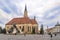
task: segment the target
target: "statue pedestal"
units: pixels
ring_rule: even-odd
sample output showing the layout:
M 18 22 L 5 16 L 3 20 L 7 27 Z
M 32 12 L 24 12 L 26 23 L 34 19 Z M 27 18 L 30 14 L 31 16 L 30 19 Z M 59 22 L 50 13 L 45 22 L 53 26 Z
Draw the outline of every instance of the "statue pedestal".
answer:
M 15 34 L 17 32 L 15 28 L 14 28 L 12 33 Z
M 23 33 L 20 29 L 20 34 L 24 34 Z
M 7 34 L 9 34 L 8 31 Z

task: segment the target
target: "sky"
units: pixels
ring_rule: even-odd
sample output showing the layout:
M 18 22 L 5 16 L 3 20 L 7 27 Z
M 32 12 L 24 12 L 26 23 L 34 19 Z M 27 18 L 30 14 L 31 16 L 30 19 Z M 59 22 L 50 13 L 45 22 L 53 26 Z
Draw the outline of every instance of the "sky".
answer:
M 33 17 L 36 16 L 36 19 L 38 23 L 39 27 L 40 30 L 41 24 L 45 25 L 44 26 L 44 29 L 46 29 L 48 25 L 49 28 L 54 27 L 57 22 L 60 22 L 60 0 L 0 0 L 0 25 L 3 29 L 4 28 L 6 23 L 10 21 L 12 19 L 18 17 L 22 17 L 24 14 L 24 9 L 26 4 L 27 7 L 28 15 L 31 19 L 35 18 Z

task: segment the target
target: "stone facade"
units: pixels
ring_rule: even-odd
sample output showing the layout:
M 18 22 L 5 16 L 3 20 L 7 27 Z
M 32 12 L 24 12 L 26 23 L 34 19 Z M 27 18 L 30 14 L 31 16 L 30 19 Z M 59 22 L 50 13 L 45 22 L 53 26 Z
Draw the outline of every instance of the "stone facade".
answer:
M 20 34 L 21 33 L 26 33 L 30 34 L 34 31 L 36 33 L 38 33 L 38 25 L 36 20 L 34 16 L 34 19 L 29 19 L 28 15 L 27 14 L 27 10 L 25 5 L 24 17 L 22 18 L 15 18 L 10 21 L 5 25 L 7 35 L 9 32 L 8 31 L 12 29 L 10 28 L 17 29 L 12 31 L 14 32 L 11 33 L 13 33 L 18 30 Z M 12 26 L 15 24 L 16 27 Z
M 28 34 L 32 33 L 34 27 L 35 29 L 35 33 L 38 33 L 38 25 L 37 24 L 31 25 L 33 24 L 16 24 L 17 29 L 20 31 L 21 34 L 21 32 L 26 33 L 30 33 Z M 12 25 L 6 25 L 6 34 L 10 28 L 14 26 Z M 23 28 L 23 31 L 22 30 Z
M 58 23 L 54 26 L 56 27 L 50 28 L 47 29 L 47 33 L 60 33 L 60 24 Z

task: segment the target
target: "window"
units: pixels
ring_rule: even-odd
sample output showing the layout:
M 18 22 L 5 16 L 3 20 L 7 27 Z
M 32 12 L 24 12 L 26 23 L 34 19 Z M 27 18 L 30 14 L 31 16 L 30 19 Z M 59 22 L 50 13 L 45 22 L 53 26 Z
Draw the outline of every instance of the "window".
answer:
M 31 31 L 31 27 L 28 26 L 28 32 Z
M 21 30 L 21 25 L 20 28 Z
M 31 32 L 31 28 L 30 26 L 30 30 Z
M 35 27 L 32 27 L 32 33 L 35 34 Z
M 6 28 L 9 29 L 9 26 Z
M 28 27 L 28 33 L 29 31 L 29 25 Z

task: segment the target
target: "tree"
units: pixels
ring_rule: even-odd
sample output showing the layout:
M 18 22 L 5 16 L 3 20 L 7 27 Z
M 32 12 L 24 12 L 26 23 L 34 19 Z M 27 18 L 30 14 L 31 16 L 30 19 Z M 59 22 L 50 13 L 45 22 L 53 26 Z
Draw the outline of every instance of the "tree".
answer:
M 40 34 L 44 34 L 43 25 L 42 23 L 40 30 Z
M 2 27 L 0 27 L 0 33 L 2 33 Z
M 3 35 L 4 34 L 6 33 L 6 29 L 4 27 L 2 30 Z

